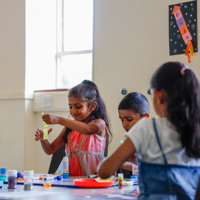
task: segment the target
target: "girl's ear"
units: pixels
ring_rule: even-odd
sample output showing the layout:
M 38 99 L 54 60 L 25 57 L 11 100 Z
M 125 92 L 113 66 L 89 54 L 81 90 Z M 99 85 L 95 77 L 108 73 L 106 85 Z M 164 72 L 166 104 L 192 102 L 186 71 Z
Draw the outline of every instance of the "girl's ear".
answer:
M 162 91 L 159 91 L 154 89 L 154 95 L 157 100 L 159 104 L 163 104 L 164 102 L 164 95 Z
M 90 108 L 91 111 L 94 111 L 95 110 L 97 106 L 97 102 L 96 101 L 92 103 L 89 108 Z

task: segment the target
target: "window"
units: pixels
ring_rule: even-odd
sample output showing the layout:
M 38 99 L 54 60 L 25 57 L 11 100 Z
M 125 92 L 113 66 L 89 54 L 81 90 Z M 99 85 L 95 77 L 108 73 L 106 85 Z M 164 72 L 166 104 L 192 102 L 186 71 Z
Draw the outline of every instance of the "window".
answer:
M 57 5 L 58 16 L 57 37 L 57 88 L 70 88 L 86 79 L 92 80 L 92 69 L 93 47 L 93 0 L 58 0 Z

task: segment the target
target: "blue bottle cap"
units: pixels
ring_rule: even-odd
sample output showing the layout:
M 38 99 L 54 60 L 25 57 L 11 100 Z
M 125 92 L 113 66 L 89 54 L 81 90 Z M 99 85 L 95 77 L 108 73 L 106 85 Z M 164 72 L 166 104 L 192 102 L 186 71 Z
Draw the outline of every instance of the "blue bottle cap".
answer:
M 138 178 L 138 175 L 132 175 L 130 179 L 133 179 Z
M 0 174 L 5 175 L 6 173 L 6 168 L 0 168 Z
M 17 172 L 17 178 L 23 178 L 22 173 L 21 172 Z
M 62 180 L 62 176 L 59 175 L 55 178 L 58 180 Z
M 63 179 L 68 179 L 69 177 L 69 173 L 63 173 Z

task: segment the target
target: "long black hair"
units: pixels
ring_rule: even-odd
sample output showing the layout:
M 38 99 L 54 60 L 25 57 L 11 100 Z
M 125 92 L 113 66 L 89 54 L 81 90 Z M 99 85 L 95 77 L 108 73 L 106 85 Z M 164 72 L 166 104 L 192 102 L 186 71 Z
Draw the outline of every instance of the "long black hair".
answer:
M 151 87 L 159 91 L 163 90 L 167 93 L 165 100 L 167 103 L 167 117 L 169 120 L 175 127 L 178 133 L 180 134 L 182 146 L 186 148 L 186 154 L 190 157 L 200 158 L 200 84 L 198 79 L 192 70 L 182 63 L 178 62 L 166 62 L 156 70 L 151 79 Z
M 112 133 L 110 129 L 109 121 L 108 120 L 106 108 L 104 103 L 101 97 L 98 89 L 95 83 L 91 81 L 87 80 L 84 80 L 83 82 L 73 87 L 69 92 L 68 97 L 73 97 L 71 96 L 78 98 L 82 101 L 84 102 L 88 102 L 88 106 L 90 106 L 93 102 L 97 102 L 97 106 L 95 110 L 93 110 L 91 114 L 93 120 L 98 119 L 103 119 L 105 122 L 107 129 L 108 134 L 106 134 L 106 150 L 107 152 L 107 148 L 109 139 L 109 135 L 111 136 L 110 138 L 110 142 L 112 138 Z M 66 135 L 68 134 L 64 134 L 65 142 L 66 140 Z M 68 131 L 65 132 L 69 132 L 69 129 Z

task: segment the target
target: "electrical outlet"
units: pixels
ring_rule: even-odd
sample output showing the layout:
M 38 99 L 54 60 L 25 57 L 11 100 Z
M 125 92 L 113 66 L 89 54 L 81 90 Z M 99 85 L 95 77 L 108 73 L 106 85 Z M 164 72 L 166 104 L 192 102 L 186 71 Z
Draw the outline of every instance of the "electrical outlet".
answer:
M 43 107 L 46 108 L 50 108 L 52 105 L 52 96 L 44 96 L 43 103 Z

